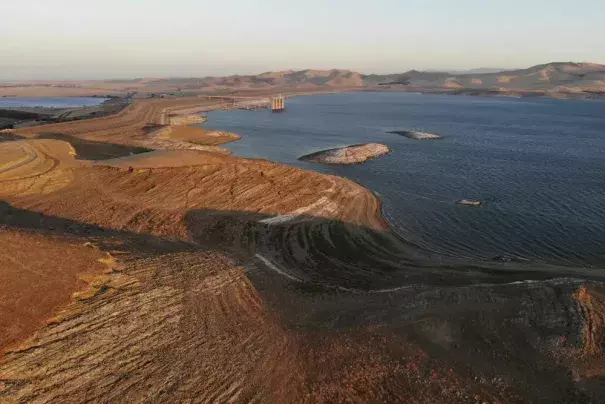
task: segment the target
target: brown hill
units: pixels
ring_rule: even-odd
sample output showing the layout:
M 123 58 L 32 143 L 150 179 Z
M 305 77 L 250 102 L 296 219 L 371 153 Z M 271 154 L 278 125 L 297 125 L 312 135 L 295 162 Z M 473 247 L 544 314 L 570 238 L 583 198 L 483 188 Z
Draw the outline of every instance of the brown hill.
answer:
M 256 75 L 235 75 L 222 77 L 162 78 L 143 78 L 128 80 L 87 81 L 71 82 L 15 82 L 0 85 L 0 96 L 56 96 L 115 95 L 138 93 L 137 97 L 157 96 L 167 94 L 171 95 L 219 93 L 239 91 L 248 92 L 304 91 L 359 90 L 442 92 L 458 94 L 509 95 L 525 95 L 559 97 L 605 97 L 605 65 L 567 62 L 543 64 L 524 69 L 482 73 L 455 73 L 413 70 L 403 73 L 380 75 L 373 74 L 367 75 L 347 70 L 312 70 L 268 72 Z
M 605 96 L 605 65 L 586 63 L 549 63 L 528 68 L 494 73 L 468 74 L 454 74 L 434 72 L 421 72 L 413 70 L 403 74 L 385 75 L 372 75 L 364 77 L 364 84 L 368 86 L 382 86 L 392 88 L 413 88 L 419 90 L 436 90 L 455 89 L 461 92 L 481 91 L 486 92 L 503 93 L 512 92 L 541 94 L 552 96 L 569 96 L 573 95 L 594 96 Z
M 605 65 L 586 63 L 550 63 L 523 69 L 486 73 L 451 74 L 446 72 L 428 72 L 413 70 L 404 73 L 384 75 L 366 75 L 346 70 L 312 70 L 272 72 L 251 76 L 209 77 L 202 79 L 202 89 L 209 86 L 239 89 L 299 86 L 332 88 L 353 87 L 391 87 L 423 89 L 429 90 L 440 89 L 488 90 L 501 92 L 516 91 L 569 92 L 573 93 L 605 91 Z M 149 83 L 160 86 L 169 86 L 172 82 L 160 79 Z M 200 83 L 195 83 L 192 87 L 198 87 Z

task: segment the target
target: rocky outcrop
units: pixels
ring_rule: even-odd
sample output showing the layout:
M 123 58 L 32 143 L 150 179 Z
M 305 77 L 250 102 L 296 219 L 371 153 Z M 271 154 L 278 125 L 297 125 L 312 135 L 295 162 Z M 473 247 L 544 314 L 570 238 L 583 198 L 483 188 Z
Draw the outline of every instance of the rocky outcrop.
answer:
M 407 137 L 411 139 L 441 139 L 443 138 L 439 135 L 429 133 L 414 131 L 400 130 L 402 131 L 392 131 L 387 133 L 391 133 L 401 135 Z
M 240 139 L 241 136 L 228 132 L 209 130 L 195 126 L 179 125 L 171 125 L 167 126 L 159 126 L 159 129 L 151 129 L 149 134 L 143 140 L 137 141 L 137 145 L 152 149 L 185 149 L 212 152 L 226 155 L 231 153 L 230 150 L 219 146 L 219 145 Z
M 390 152 L 390 150 L 386 145 L 374 143 L 354 145 L 345 147 L 330 149 L 302 156 L 298 160 L 326 164 L 356 164 L 364 162 L 370 159 L 375 158 Z
M 487 203 L 482 201 L 476 200 L 471 200 L 463 199 L 458 201 L 455 203 L 459 205 L 470 206 L 481 206 L 486 204 Z

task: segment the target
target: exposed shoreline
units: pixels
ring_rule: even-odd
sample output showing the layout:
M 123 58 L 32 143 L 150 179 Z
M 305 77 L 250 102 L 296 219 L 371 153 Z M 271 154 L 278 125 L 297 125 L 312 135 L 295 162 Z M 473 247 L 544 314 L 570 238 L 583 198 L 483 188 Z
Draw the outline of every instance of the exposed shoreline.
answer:
M 210 99 L 138 101 L 112 117 L 16 130 L 9 141 L 0 142 L 0 152 L 8 161 L 1 174 L 0 226 L 5 233 L 18 235 L 24 242 L 0 238 L 0 246 L 17 263 L 25 253 L 29 257 L 60 251 L 63 243 L 92 250 L 80 258 L 83 271 L 102 259 L 111 265 L 84 279 L 85 289 L 73 296 L 63 295 L 60 307 L 47 303 L 53 319 L 41 316 L 24 341 L 22 332 L 0 360 L 0 401 L 57 400 L 66 395 L 81 402 L 93 388 L 98 399 L 105 401 L 147 399 L 215 401 L 217 397 L 276 402 L 319 401 L 419 401 L 446 402 L 535 400 L 560 398 L 560 384 L 569 390 L 566 397 L 598 398 L 601 391 L 595 383 L 580 389 L 572 377 L 588 381 L 601 370 L 602 286 L 572 279 L 564 269 L 540 268 L 525 272 L 495 262 L 487 265 L 426 261 L 415 246 L 394 233 L 383 216 L 381 200 L 370 190 L 348 179 L 270 162 L 195 150 L 169 150 L 129 155 L 172 122 L 172 113 L 217 107 Z M 8 313 L 15 322 L 27 304 L 38 305 L 36 285 L 52 289 L 53 278 L 37 276 L 33 266 L 8 279 L 12 282 L 32 279 L 19 288 L 21 305 Z M 61 272 L 60 259 L 52 269 Z M 563 334 L 571 342 L 559 343 Z
M 213 154 L 222 155 L 230 154 L 230 151 L 219 146 L 219 145 L 238 140 L 240 136 L 236 134 L 217 131 L 212 131 L 202 130 L 199 134 L 200 139 L 199 143 L 186 141 L 174 140 L 171 139 L 169 142 L 151 147 L 152 143 L 148 141 L 141 141 L 136 136 L 125 143 L 139 146 L 150 147 L 149 151 L 156 150 L 196 150 L 202 152 L 209 152 Z M 183 127 L 195 130 L 200 129 L 186 125 L 182 125 L 182 123 L 197 123 L 206 122 L 206 118 L 191 111 L 205 112 L 212 111 L 219 109 L 225 109 L 224 107 L 216 104 L 206 104 L 201 106 L 183 108 L 179 107 L 171 109 L 162 109 L 159 115 L 151 121 L 164 121 L 169 120 L 171 123 L 167 125 L 160 125 L 159 134 L 164 130 Z M 390 234 L 397 238 L 401 238 L 391 227 L 387 220 L 383 217 L 380 198 L 370 189 L 349 179 L 341 177 L 336 177 L 343 181 L 354 183 L 376 199 L 376 203 L 379 207 L 377 216 L 365 223 L 356 219 L 351 222 L 362 225 L 367 225 L 371 228 L 379 229 L 383 230 L 387 229 Z M 29 132 L 32 128 L 25 128 L 9 132 L 17 134 Z M 255 160 L 236 156 L 229 156 L 233 161 L 244 160 L 242 161 Z M 280 163 L 270 163 L 280 166 L 289 167 L 296 170 L 301 169 L 296 168 Z M 44 131 L 55 125 L 46 125 L 38 127 Z M 308 172 L 322 176 L 327 175 L 314 171 L 301 170 Z M 295 96 L 315 95 L 315 93 L 308 94 L 304 93 Z M 174 118 L 165 118 L 169 115 L 178 117 L 175 121 Z M 186 115 L 179 115 L 179 111 L 185 111 Z M 73 122 L 75 123 L 86 123 L 87 121 Z M 111 116 L 103 119 L 111 119 Z M 146 152 L 142 150 L 136 153 Z M 229 109 L 238 109 L 236 108 L 226 108 Z M 349 147 L 358 146 L 357 144 Z M 347 220 L 344 216 L 342 219 Z

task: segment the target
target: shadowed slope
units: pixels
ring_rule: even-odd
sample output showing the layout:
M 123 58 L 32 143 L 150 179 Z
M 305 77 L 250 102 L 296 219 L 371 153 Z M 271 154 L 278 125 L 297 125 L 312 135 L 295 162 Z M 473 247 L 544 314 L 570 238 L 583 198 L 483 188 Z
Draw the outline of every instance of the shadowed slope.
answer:
M 602 390 L 592 381 L 601 375 L 603 329 L 598 288 L 568 280 L 505 284 L 448 286 L 453 274 L 445 276 L 441 287 L 418 283 L 381 291 L 353 290 L 333 285 L 343 274 L 325 273 L 327 283 L 320 280 L 325 271 L 362 257 L 344 253 L 329 260 L 314 262 L 317 271 L 310 280 L 294 280 L 271 268 L 278 264 L 284 272 L 301 269 L 255 258 L 239 243 L 223 243 L 238 230 L 230 226 L 239 222 L 248 227 L 276 216 L 221 212 L 196 212 L 195 218 L 221 216 L 219 227 L 196 219 L 195 234 L 207 234 L 209 241 L 194 245 L 94 227 L 12 208 L 11 218 L 1 215 L 6 229 L 19 224 L 34 230 L 81 237 L 117 257 L 119 265 L 103 275 L 90 279 L 89 288 L 75 295 L 34 338 L 11 349 L 0 366 L 1 397 L 8 402 L 28 400 L 79 402 L 85 397 L 101 401 L 191 399 L 208 402 L 229 398 L 238 402 L 273 401 L 412 400 L 426 402 L 466 402 L 471 399 L 511 401 L 566 398 L 566 402 L 585 402 Z M 350 226 L 328 219 L 304 217 L 299 220 L 317 222 L 317 227 L 332 226 L 344 233 L 353 230 Z M 345 281 L 358 286 L 367 282 L 363 267 L 372 261 L 364 261 L 356 273 L 351 267 Z M 273 243 L 274 254 L 288 255 L 288 244 Z M 578 390 L 567 369 L 574 369 L 586 391 Z M 313 242 L 308 249 L 309 257 L 318 257 Z M 374 268 L 374 277 L 381 277 L 380 268 Z M 279 235 L 291 225 L 283 224 Z

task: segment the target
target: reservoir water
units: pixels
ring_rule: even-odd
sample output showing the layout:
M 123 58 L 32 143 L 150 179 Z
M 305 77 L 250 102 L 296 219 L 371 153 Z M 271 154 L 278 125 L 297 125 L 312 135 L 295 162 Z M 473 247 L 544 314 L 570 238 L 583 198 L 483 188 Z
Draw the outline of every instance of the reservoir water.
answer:
M 382 199 L 384 215 L 398 234 L 434 259 L 495 260 L 514 260 L 561 265 L 605 267 L 605 102 L 540 99 L 520 99 L 427 95 L 404 93 L 349 93 L 343 94 L 308 96 L 288 99 L 286 113 L 274 114 L 267 110 L 247 111 L 237 110 L 208 113 L 210 127 L 242 134 L 242 139 L 227 146 L 236 154 L 244 157 L 261 158 L 345 177 L 358 182 L 376 193 Z M 330 166 L 297 161 L 300 156 L 324 149 L 368 142 L 385 143 L 393 151 L 388 155 L 360 165 Z M 386 132 L 393 130 L 416 130 L 443 135 L 443 140 L 414 140 Z M 479 199 L 489 202 L 485 207 L 458 206 L 455 202 L 461 199 Z
M 107 98 L 97 97 L 42 97 L 38 98 L 26 97 L 2 97 L 0 100 L 0 109 L 5 108 L 33 108 L 37 107 L 50 108 L 75 108 L 80 107 L 95 106 L 100 104 L 107 100 Z

